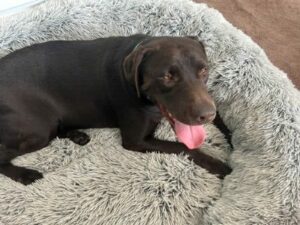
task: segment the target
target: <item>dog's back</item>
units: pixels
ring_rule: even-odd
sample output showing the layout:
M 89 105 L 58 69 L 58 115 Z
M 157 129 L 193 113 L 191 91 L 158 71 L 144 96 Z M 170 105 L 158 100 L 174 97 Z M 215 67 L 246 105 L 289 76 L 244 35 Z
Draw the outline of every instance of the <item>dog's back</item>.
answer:
M 110 90 L 106 91 L 110 78 L 106 80 L 107 72 L 116 66 L 120 68 L 121 62 L 114 56 L 121 50 L 122 40 L 126 42 L 126 37 L 117 37 L 115 38 L 103 38 L 90 41 L 56 41 L 39 44 L 24 48 L 13 53 L 0 60 L 0 97 L 0 107 L 12 110 L 20 110 L 21 107 L 25 107 L 23 111 L 32 111 L 33 107 L 37 111 L 35 115 L 43 115 L 42 109 L 47 109 L 53 117 L 54 115 L 67 126 L 74 127 L 89 127 L 114 126 L 106 122 L 112 120 L 106 117 L 113 114 L 108 112 L 110 106 L 107 94 Z M 0 119 L 4 116 L 0 109 Z M 111 76 L 117 75 L 112 72 Z

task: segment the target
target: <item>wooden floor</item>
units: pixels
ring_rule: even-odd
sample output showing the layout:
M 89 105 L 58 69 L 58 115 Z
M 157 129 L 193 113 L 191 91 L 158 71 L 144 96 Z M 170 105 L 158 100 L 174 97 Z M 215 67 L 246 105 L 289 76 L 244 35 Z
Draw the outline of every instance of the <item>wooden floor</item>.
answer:
M 273 63 L 287 73 L 289 77 L 293 80 L 294 84 L 300 89 L 300 0 L 286 0 L 282 1 L 268 0 L 226 0 L 196 0 L 196 2 L 201 2 L 206 3 L 210 6 L 219 10 L 224 16 L 224 17 L 234 25 L 242 30 L 263 48 Z

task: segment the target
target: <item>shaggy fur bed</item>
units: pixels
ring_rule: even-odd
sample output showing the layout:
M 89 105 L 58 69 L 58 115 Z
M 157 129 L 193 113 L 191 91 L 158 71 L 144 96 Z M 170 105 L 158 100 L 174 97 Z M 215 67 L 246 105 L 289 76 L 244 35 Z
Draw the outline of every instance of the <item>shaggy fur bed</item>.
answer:
M 24 186 L 5 177 L 0 176 L 0 224 L 8 225 L 57 224 L 79 224 L 132 225 L 153 224 L 158 225 L 217 224 L 240 225 L 246 224 L 291 225 L 300 224 L 299 206 L 300 198 L 300 95 L 283 72 L 274 67 L 263 52 L 251 39 L 228 23 L 218 12 L 203 5 L 183 0 L 100 0 L 52 0 L 28 12 L 1 20 L 0 28 L 0 56 L 30 44 L 51 40 L 64 39 L 90 39 L 105 36 L 145 33 L 156 35 L 196 35 L 204 42 L 210 62 L 210 74 L 209 87 L 226 124 L 233 133 L 233 148 L 232 152 L 220 133 L 213 126 L 208 125 L 209 138 L 201 150 L 209 152 L 225 161 L 230 151 L 229 163 L 233 168 L 233 173 L 222 182 L 214 176 L 189 161 L 183 156 L 156 154 L 140 154 L 124 150 L 120 145 L 120 138 L 118 129 L 87 130 L 92 138 L 88 145 L 80 147 L 67 140 L 58 139 L 53 141 L 50 146 L 40 151 L 15 159 L 15 163 L 37 169 L 45 173 L 45 178 L 29 186 Z M 164 139 L 174 139 L 174 135 L 167 123 L 162 123 L 156 135 Z

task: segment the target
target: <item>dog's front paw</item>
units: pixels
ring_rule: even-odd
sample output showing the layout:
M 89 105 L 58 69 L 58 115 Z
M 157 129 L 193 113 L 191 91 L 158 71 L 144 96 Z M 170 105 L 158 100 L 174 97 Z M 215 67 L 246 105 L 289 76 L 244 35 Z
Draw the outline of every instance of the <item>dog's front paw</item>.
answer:
M 195 163 L 196 164 L 205 169 L 209 172 L 216 175 L 221 179 L 224 179 L 224 177 L 232 172 L 232 170 L 228 165 L 221 161 L 203 153 L 203 152 L 196 150 L 189 151 L 189 155 L 190 157 Z
M 213 174 L 216 174 L 220 179 L 224 179 L 225 176 L 229 175 L 232 171 L 232 169 L 226 164 L 220 161 L 219 161 L 216 166 L 216 172 Z

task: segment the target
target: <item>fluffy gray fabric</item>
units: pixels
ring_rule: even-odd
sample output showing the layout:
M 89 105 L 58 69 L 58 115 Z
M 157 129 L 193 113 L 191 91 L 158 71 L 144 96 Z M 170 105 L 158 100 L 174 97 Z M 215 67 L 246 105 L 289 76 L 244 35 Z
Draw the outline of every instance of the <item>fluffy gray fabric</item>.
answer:
M 271 64 L 264 52 L 251 39 L 228 23 L 217 11 L 209 8 L 205 5 L 183 0 L 101 0 L 52 0 L 28 12 L 1 20 L 0 32 L 0 56 L 22 47 L 43 41 L 61 39 L 90 39 L 105 36 L 145 33 L 156 35 L 196 35 L 204 42 L 210 62 L 210 91 L 215 98 L 222 117 L 232 132 L 234 148 L 228 160 L 234 171 L 223 182 L 189 161 L 183 156 L 156 154 L 140 154 L 124 150 L 120 145 L 120 138 L 118 129 L 101 129 L 88 131 L 92 138 L 88 145 L 80 147 L 67 140 L 54 140 L 50 146 L 38 152 L 16 159 L 14 163 L 41 170 L 45 175 L 45 179 L 39 181 L 30 186 L 24 186 L 5 177 L 0 176 L 0 223 L 5 225 L 58 224 L 96 224 L 123 225 L 162 224 L 166 225 L 207 224 L 216 225 L 220 224 L 237 225 L 250 224 L 289 225 L 300 224 L 299 206 L 300 198 L 300 96 L 284 73 Z M 223 137 L 213 126 L 208 125 L 209 138 L 201 150 L 209 152 L 226 161 L 230 149 Z M 167 123 L 163 123 L 157 133 L 161 139 L 174 139 L 174 135 Z

